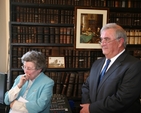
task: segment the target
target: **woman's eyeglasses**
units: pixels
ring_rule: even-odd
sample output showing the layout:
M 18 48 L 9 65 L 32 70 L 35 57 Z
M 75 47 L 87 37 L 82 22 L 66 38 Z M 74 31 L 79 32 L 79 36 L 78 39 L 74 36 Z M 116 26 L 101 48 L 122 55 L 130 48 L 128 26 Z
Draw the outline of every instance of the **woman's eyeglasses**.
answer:
M 23 70 L 37 70 L 35 68 L 25 67 L 26 66 L 21 66 Z

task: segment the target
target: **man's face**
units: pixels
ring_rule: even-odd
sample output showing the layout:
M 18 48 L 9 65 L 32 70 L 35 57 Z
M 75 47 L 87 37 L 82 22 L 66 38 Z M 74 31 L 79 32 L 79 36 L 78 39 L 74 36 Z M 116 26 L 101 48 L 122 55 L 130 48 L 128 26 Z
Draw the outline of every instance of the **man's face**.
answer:
M 115 39 L 118 37 L 115 37 L 115 31 L 112 29 L 108 29 L 104 31 L 101 33 L 101 45 L 103 54 L 108 58 L 111 58 L 118 54 L 120 52 L 121 42 L 120 44 L 120 39 Z

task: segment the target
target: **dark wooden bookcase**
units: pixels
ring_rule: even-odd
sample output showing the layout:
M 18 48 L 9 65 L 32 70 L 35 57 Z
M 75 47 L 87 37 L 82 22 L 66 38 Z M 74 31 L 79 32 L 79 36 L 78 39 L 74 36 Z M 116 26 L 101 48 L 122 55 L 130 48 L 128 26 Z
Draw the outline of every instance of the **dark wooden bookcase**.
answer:
M 108 22 L 113 22 L 117 23 L 126 29 L 128 37 L 128 43 L 127 50 L 133 55 L 139 58 L 141 57 L 141 23 L 141 0 L 10 0 L 10 88 L 14 80 L 18 75 L 23 73 L 21 66 L 21 62 L 20 57 L 26 52 L 30 50 L 36 50 L 40 51 L 44 54 L 46 58 L 47 68 L 45 73 L 53 79 L 54 79 L 55 83 L 54 89 L 54 93 L 57 93 L 67 95 L 68 98 L 76 100 L 81 98 L 81 87 L 83 83 L 88 75 L 90 68 L 92 64 L 98 57 L 102 57 L 103 55 L 100 49 L 76 49 L 75 46 L 75 6 L 89 7 L 94 8 L 92 7 L 103 8 L 109 8 L 109 17 Z M 48 68 L 48 57 L 65 57 L 65 68 Z

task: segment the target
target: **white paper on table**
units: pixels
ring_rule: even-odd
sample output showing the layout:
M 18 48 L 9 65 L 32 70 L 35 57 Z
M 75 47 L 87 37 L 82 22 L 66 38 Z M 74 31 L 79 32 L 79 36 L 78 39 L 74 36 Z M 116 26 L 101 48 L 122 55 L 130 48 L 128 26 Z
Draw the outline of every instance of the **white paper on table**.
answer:
M 17 100 L 24 103 L 29 102 L 27 100 L 22 97 L 21 97 Z M 24 113 L 26 112 L 21 112 L 14 110 L 10 110 L 10 112 L 8 113 Z

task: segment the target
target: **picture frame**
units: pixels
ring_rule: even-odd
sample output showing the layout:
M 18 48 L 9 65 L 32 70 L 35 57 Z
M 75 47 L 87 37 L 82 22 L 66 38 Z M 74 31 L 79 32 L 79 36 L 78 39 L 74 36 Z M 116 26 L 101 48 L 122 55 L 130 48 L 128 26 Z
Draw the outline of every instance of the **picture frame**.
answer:
M 103 26 L 107 23 L 108 19 L 108 15 L 109 9 L 107 8 L 91 8 L 79 7 L 75 7 L 75 19 L 76 17 L 75 26 L 75 36 L 76 40 L 75 38 L 76 49 L 100 49 L 101 47 L 99 43 L 100 39 L 100 30 L 102 27 Z
M 65 68 L 65 58 L 63 57 L 48 57 L 48 68 Z

